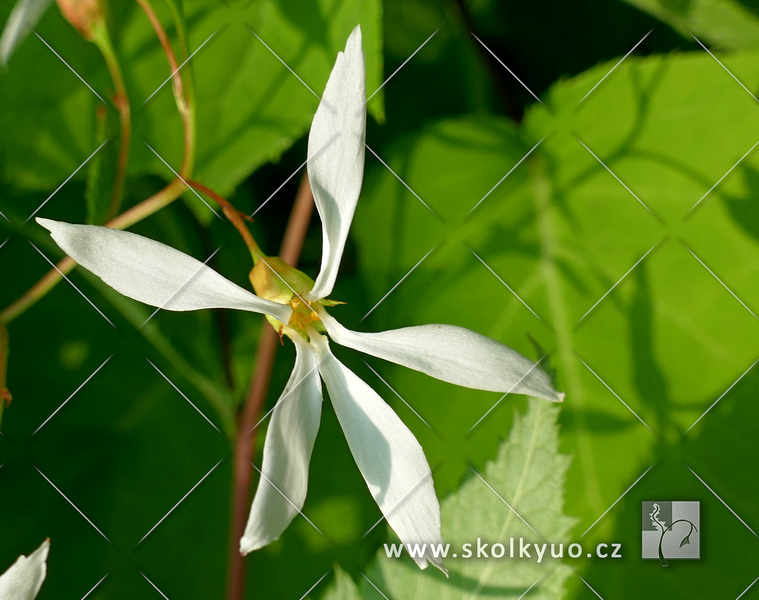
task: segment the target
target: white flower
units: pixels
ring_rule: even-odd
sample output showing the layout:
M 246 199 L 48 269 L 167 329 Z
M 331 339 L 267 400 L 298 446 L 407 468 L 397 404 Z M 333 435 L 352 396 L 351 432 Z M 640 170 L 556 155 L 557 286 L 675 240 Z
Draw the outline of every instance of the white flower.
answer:
M 309 463 L 320 420 L 323 380 L 358 467 L 388 523 L 404 543 L 440 543 L 440 512 L 427 459 L 413 434 L 380 396 L 332 355 L 326 333 L 335 342 L 455 384 L 477 389 L 525 394 L 560 402 L 563 396 L 554 390 L 547 375 L 527 358 L 493 340 L 463 328 L 447 325 L 430 325 L 373 333 L 359 333 L 345 329 L 325 309 L 335 304 L 325 298 L 332 292 L 362 183 L 364 159 L 365 108 L 364 63 L 359 27 L 349 37 L 345 51 L 338 56 L 310 130 L 308 172 L 317 208 L 323 224 L 323 249 L 321 269 L 315 282 L 276 258 L 261 259 L 250 274 L 257 296 L 243 290 L 193 258 L 157 242 L 131 233 L 93 226 L 75 225 L 38 219 L 65 252 L 117 290 L 134 299 L 170 310 L 190 310 L 212 307 L 226 307 L 264 313 L 279 331 L 291 338 L 297 351 L 295 366 L 284 391 L 272 413 L 263 454 L 262 474 L 240 549 L 244 555 L 277 539 L 303 507 L 307 491 Z M 414 558 L 423 569 L 429 561 L 442 569 L 442 560 L 430 556 Z
M 5 573 L 0 576 L 0 600 L 33 600 L 37 595 L 42 585 L 46 575 L 46 562 L 50 545 L 50 540 L 45 540 L 39 548 L 29 556 L 20 556 L 16 561 Z

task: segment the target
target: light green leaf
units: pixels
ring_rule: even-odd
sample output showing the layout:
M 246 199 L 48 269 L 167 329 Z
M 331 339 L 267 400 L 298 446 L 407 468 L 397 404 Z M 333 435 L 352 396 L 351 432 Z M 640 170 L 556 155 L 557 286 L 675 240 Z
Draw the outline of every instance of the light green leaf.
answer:
M 224 195 L 258 166 L 274 159 L 307 131 L 319 100 L 306 86 L 320 96 L 338 51 L 343 49 L 350 31 L 360 23 L 364 32 L 364 50 L 367 57 L 367 90 L 371 93 L 379 86 L 381 70 L 378 3 L 345 3 L 335 8 L 328 2 L 310 3 L 272 2 L 225 5 L 215 4 L 211 10 L 205 1 L 196 0 L 185 7 L 191 51 L 217 32 L 192 60 L 198 111 L 198 145 L 196 178 Z M 154 148 L 171 164 L 181 159 L 181 129 L 157 127 L 159 115 L 165 114 L 173 102 L 168 84 L 146 106 L 145 133 L 155 141 Z M 135 96 L 146 99 L 167 76 L 159 71 L 162 56 L 158 53 L 135 65 Z M 162 175 L 167 169 L 147 152 L 137 150 L 133 169 L 151 168 Z M 138 12 L 126 31 L 142 29 L 141 16 Z M 129 36 L 137 52 L 136 34 Z M 144 42 L 153 45 L 149 34 Z M 219 64 L 228 64 L 230 68 L 220 69 Z
M 625 0 L 629 3 L 670 25 L 685 37 L 690 38 L 692 32 L 704 42 L 722 49 L 751 49 L 759 47 L 759 16 L 754 8 L 748 3 L 737 0 Z
M 450 579 L 431 569 L 421 572 L 409 558 L 387 558 L 384 549 L 365 575 L 385 594 L 397 600 L 449 600 L 480 597 L 519 598 L 540 578 L 540 582 L 530 592 L 530 598 L 554 600 L 562 596 L 564 583 L 571 570 L 558 560 L 545 558 L 538 564 L 533 550 L 532 559 L 511 560 L 508 556 L 509 538 L 523 538 L 526 543 L 549 543 L 546 554 L 550 555 L 550 543 L 565 542 L 574 520 L 563 513 L 563 491 L 569 458 L 558 451 L 558 407 L 534 398 L 526 415 L 517 415 L 509 437 L 501 446 L 496 459 L 488 464 L 479 476 L 472 474 L 459 490 L 441 503 L 444 542 L 451 544 L 450 551 L 461 556 L 464 544 L 471 543 L 475 553 L 478 538 L 488 544 L 487 553 L 495 542 L 505 544 L 506 556 L 502 558 L 478 559 L 447 558 L 444 563 L 450 571 Z M 344 598 L 344 576 L 338 575 L 337 585 L 326 594 L 325 600 Z M 380 597 L 368 581 L 363 580 L 358 583 L 362 598 Z M 525 522 L 539 534 L 534 534 Z
M 335 576 L 329 588 L 325 593 L 324 600 L 359 600 L 361 597 L 358 588 L 349 575 L 338 566 L 335 566 Z
M 751 151 L 759 138 L 757 103 L 706 51 L 641 59 L 629 57 L 578 106 L 581 99 L 612 69 L 617 60 L 557 84 L 527 113 L 519 130 L 501 118 L 466 117 L 441 122 L 391 146 L 375 149 L 411 188 L 446 221 L 439 221 L 381 165 L 372 165 L 353 231 L 365 292 L 352 298 L 337 288 L 334 295 L 350 301 L 341 320 L 348 327 L 375 331 L 406 324 L 447 323 L 469 327 L 536 359 L 536 346 L 544 350 L 557 374 L 556 388 L 567 393 L 561 416 L 566 447 L 576 458 L 568 474 L 567 511 L 582 517 L 581 534 L 652 464 L 660 443 L 677 444 L 694 421 L 755 362 L 759 307 L 759 232 L 756 203 L 759 155 Z M 373 363 L 381 375 L 445 440 L 444 444 L 398 401 L 397 408 L 423 443 L 431 464 L 442 464 L 435 474 L 437 489 L 450 490 L 466 471 L 466 463 L 483 464 L 497 437 L 508 432 L 508 397 L 469 433 L 470 429 L 499 399 L 427 380 L 415 374 Z M 750 91 L 759 88 L 759 55 L 747 52 L 718 57 Z M 620 515 L 613 510 L 588 534 L 588 541 L 607 541 Z M 433 252 L 359 325 L 359 319 L 433 248 Z M 705 574 L 698 583 L 717 594 L 717 584 Z M 540 145 L 517 167 L 517 163 L 540 141 Z M 487 194 L 477 209 L 466 215 Z

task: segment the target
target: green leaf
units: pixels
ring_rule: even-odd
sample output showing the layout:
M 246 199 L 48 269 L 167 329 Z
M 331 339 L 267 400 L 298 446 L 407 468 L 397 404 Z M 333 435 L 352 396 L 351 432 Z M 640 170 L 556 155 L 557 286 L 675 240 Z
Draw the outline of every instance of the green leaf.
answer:
M 52 191 L 74 172 L 97 147 L 95 131 L 95 110 L 103 104 L 36 36 L 31 35 L 16 49 L 7 69 L 0 71 L 0 130 L 4 131 L 0 139 L 0 177 L 18 189 Z M 106 70 L 95 47 L 87 42 L 64 19 L 55 5 L 45 12 L 35 30 L 53 47 L 63 52 L 68 63 L 103 95 L 108 87 Z M 84 171 L 76 176 L 83 180 Z M 4 21 L 4 10 L 0 19 Z
M 373 91 L 380 84 L 381 62 L 379 58 L 379 12 L 377 3 L 346 3 L 333 10 L 330 3 L 237 3 L 227 6 L 196 1 L 185 6 L 192 50 L 214 35 L 192 60 L 196 91 L 195 101 L 198 109 L 198 144 L 196 178 L 224 195 L 260 165 L 275 159 L 297 139 L 306 133 L 318 101 L 306 85 L 316 94 L 321 94 L 338 51 L 343 49 L 349 33 L 358 24 L 362 25 L 367 63 L 367 89 Z M 144 136 L 150 136 L 158 153 L 173 165 L 181 160 L 181 128 L 166 128 L 157 136 L 156 122 L 171 111 L 172 95 L 168 85 L 145 105 Z M 151 61 L 138 61 L 134 68 L 134 95 L 146 99 L 167 76 L 161 69 L 162 54 L 151 54 Z M 166 170 L 147 149 L 136 149 L 133 169 L 148 169 L 165 176 Z M 143 28 L 142 15 L 136 13 L 124 33 L 133 41 Z M 156 45 L 149 34 L 144 43 Z M 228 64 L 230 68 L 220 69 L 219 64 Z
M 329 588 L 325 593 L 324 600 L 359 600 L 361 597 L 358 588 L 349 575 L 338 566 L 335 566 L 335 576 Z
M 685 38 L 690 38 L 692 32 L 704 42 L 722 49 L 753 49 L 759 47 L 759 15 L 750 3 L 732 0 L 625 0 L 635 6 L 668 24 L 681 33 Z
M 344 3 L 320 2 L 211 2 L 207 0 L 192 0 L 183 7 L 188 26 L 189 53 L 198 52 L 182 70 L 193 71 L 197 112 L 197 145 L 194 178 L 225 195 L 260 166 L 277 158 L 307 131 L 319 100 L 288 70 L 288 66 L 317 94 L 321 94 L 338 51 L 342 50 L 352 28 L 361 23 L 367 60 L 367 89 L 370 94 L 380 86 L 382 74 L 380 1 Z M 20 189 L 52 190 L 71 174 L 96 147 L 97 111 L 103 104 L 38 38 L 30 39 L 18 49 L 7 73 L 0 73 L 0 176 Z M 134 130 L 129 175 L 155 174 L 168 180 L 174 175 L 142 142 L 147 141 L 174 170 L 179 170 L 183 154 L 183 131 L 169 82 L 142 107 L 143 102 L 170 76 L 168 63 L 145 14 L 135 4 L 119 8 L 117 38 L 121 40 L 119 53 L 133 110 Z M 109 99 L 112 87 L 104 63 L 94 46 L 82 40 L 55 9 L 45 13 L 37 31 L 104 98 Z M 162 2 L 155 5 L 177 48 L 171 13 Z M 378 119 L 383 117 L 382 91 L 369 102 L 369 109 Z M 251 29 L 270 47 L 271 51 L 251 33 Z
M 421 571 L 406 555 L 403 559 L 387 558 L 384 549 L 367 572 L 367 578 L 387 596 L 400 600 L 451 600 L 478 594 L 506 598 L 519 598 L 540 578 L 540 583 L 531 589 L 530 598 L 555 599 L 563 596 L 563 585 L 570 572 L 568 567 L 556 559 L 544 558 L 539 565 L 533 548 L 532 559 L 513 560 L 508 558 L 509 538 L 524 538 L 525 543 L 549 543 L 546 554 L 550 556 L 550 543 L 565 542 L 574 520 L 563 513 L 563 491 L 569 458 L 558 451 L 558 406 L 533 398 L 526 415 L 518 415 L 508 438 L 501 446 L 496 459 L 487 464 L 480 477 L 473 475 L 453 494 L 441 503 L 443 538 L 460 557 L 465 544 L 470 543 L 475 553 L 478 537 L 491 548 L 494 543 L 503 543 L 507 553 L 505 558 L 475 559 L 447 558 L 444 563 L 450 571 L 450 579 L 432 569 Z M 324 596 L 326 600 L 346 598 L 344 576 L 339 573 L 336 585 Z M 363 579 L 359 584 L 362 599 L 379 597 L 369 582 Z M 526 522 L 540 535 L 533 533 Z
M 698 430 L 715 416 L 711 413 L 686 435 L 686 430 L 755 362 L 759 307 L 759 214 L 756 203 L 759 154 L 752 152 L 759 129 L 755 100 L 707 52 L 625 59 L 578 107 L 581 100 L 614 67 L 616 60 L 553 86 L 540 105 L 532 106 L 519 128 L 496 116 L 447 119 L 377 151 L 413 191 L 443 218 L 437 219 L 383 166 L 372 162 L 353 230 L 365 290 L 351 297 L 338 286 L 335 295 L 349 301 L 342 323 L 365 331 L 436 322 L 463 325 L 496 339 L 535 359 L 546 351 L 557 374 L 557 389 L 567 393 L 562 412 L 563 442 L 576 458 L 568 474 L 567 511 L 581 517 L 585 532 L 656 459 L 681 452 L 683 439 L 693 439 L 688 456 L 699 454 Z M 494 454 L 493 440 L 508 432 L 510 396 L 502 401 L 477 392 L 455 388 L 379 363 L 375 367 L 387 381 L 441 436 L 429 432 L 401 402 L 394 404 L 423 443 L 431 464 L 441 464 L 435 475 L 438 490 L 452 490 L 470 462 L 478 465 Z M 759 55 L 747 52 L 717 57 L 750 91 L 759 88 Z M 596 524 L 585 539 L 606 542 L 623 515 L 616 508 Z M 362 317 L 432 249 L 436 249 L 363 321 Z M 710 443 L 733 444 L 727 427 Z M 698 582 L 711 590 L 711 576 L 703 575 Z M 517 163 L 540 141 L 540 145 L 517 167 Z

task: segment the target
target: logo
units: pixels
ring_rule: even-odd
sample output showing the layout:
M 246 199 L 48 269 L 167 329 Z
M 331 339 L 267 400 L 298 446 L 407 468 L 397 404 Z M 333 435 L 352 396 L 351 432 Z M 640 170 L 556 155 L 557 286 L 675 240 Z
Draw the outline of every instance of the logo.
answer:
M 668 567 L 668 560 L 691 559 L 700 559 L 700 503 L 696 501 L 643 501 L 642 506 L 642 559 L 658 559 L 663 567 Z

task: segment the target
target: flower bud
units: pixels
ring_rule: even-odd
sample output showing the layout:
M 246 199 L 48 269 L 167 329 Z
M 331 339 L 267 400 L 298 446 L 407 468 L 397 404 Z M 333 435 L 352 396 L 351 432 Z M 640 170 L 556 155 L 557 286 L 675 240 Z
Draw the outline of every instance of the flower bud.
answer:
M 278 303 L 288 304 L 292 301 L 295 294 L 304 297 L 313 287 L 314 281 L 302 272 L 286 263 L 278 257 L 266 257 L 260 259 L 249 275 L 252 286 L 259 297 Z
M 105 26 L 105 21 L 104 12 L 101 0 L 57 0 L 58 5 L 63 15 L 79 32 L 86 40 L 90 41 L 97 35 L 98 29 Z

